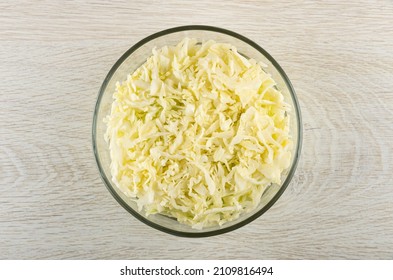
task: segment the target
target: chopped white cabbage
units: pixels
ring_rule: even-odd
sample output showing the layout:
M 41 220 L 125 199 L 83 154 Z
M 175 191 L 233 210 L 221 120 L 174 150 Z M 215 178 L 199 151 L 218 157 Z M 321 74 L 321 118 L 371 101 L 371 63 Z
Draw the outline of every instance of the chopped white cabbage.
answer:
M 106 138 L 109 144 L 113 182 L 127 196 L 136 201 L 140 211 L 145 211 L 147 215 L 158 213 L 172 217 L 197 229 L 218 225 L 238 218 L 240 214 L 251 211 L 257 207 L 264 191 L 271 183 L 281 184 L 281 172 L 289 167 L 291 156 L 292 141 L 289 135 L 289 107 L 269 74 L 264 71 L 262 64 L 243 56 L 231 45 L 209 41 L 200 43 L 195 39 L 186 38 L 176 46 L 168 46 L 158 50 L 153 48 L 151 57 L 124 81 L 118 82 L 110 115 L 105 120 L 107 124 Z

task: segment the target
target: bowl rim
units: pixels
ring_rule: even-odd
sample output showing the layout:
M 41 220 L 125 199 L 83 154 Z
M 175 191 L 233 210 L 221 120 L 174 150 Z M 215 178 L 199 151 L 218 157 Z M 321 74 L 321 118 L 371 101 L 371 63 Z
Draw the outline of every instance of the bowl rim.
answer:
M 271 208 L 283 193 L 289 184 L 294 174 L 299 161 L 301 151 L 303 135 L 302 120 L 299 103 L 293 87 L 287 75 L 275 59 L 263 48 L 253 41 L 235 32 L 222 28 L 204 25 L 186 25 L 171 28 L 160 31 L 146 37 L 135 44 L 124 53 L 116 62 L 112 67 L 106 76 L 100 88 L 94 111 L 92 126 L 92 144 L 97 166 L 102 180 L 111 194 L 120 205 L 137 219 L 155 229 L 173 235 L 181 237 L 208 237 L 226 233 L 238 229 L 255 220 Z M 111 182 L 103 170 L 97 148 L 96 137 L 97 117 L 103 95 L 108 84 L 115 72 L 119 67 L 132 53 L 151 40 L 170 34 L 189 30 L 195 30 L 208 31 L 220 33 L 234 37 L 246 43 L 254 48 L 267 58 L 277 70 L 284 80 L 294 104 L 295 113 L 297 117 L 296 123 L 298 128 L 297 141 L 297 145 L 293 157 L 293 163 L 285 180 L 278 191 L 268 203 L 260 210 L 248 218 L 228 227 L 204 232 L 184 232 L 168 228 L 155 223 L 147 219 L 129 206 L 117 193 L 112 186 Z

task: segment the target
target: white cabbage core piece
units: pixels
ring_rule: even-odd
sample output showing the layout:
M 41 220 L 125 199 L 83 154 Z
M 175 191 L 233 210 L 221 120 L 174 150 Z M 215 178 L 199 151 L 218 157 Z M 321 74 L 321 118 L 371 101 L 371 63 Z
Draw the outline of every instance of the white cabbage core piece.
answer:
M 277 90 L 275 81 L 263 69 L 264 65 L 239 54 L 234 46 L 210 41 L 199 43 L 194 39 L 186 38 L 176 46 L 166 46 L 159 50 L 153 49 L 151 57 L 124 81 L 118 82 L 110 115 L 106 117 L 107 128 L 106 139 L 109 143 L 112 179 L 116 186 L 129 197 L 137 202 L 140 211 L 144 210 L 148 215 L 158 213 L 172 217 L 197 229 L 218 225 L 238 218 L 240 214 L 251 211 L 259 205 L 263 191 L 272 183 L 281 184 L 281 172 L 290 166 L 292 141 L 289 135 L 289 105 L 285 103 L 282 93 Z

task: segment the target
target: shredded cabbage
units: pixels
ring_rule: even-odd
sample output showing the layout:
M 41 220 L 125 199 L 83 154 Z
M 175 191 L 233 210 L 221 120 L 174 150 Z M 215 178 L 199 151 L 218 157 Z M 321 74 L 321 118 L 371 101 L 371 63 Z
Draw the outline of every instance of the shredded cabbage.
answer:
M 289 135 L 289 106 L 270 75 L 264 71 L 264 65 L 242 55 L 231 45 L 212 41 L 200 42 L 195 39 L 186 38 L 175 46 L 166 46 L 161 49 L 153 49 L 151 57 L 124 81 L 117 83 L 110 115 L 105 118 L 107 125 L 106 139 L 110 148 L 112 180 L 122 192 L 137 203 L 139 211 L 144 211 L 148 215 L 158 213 L 172 217 L 197 229 L 224 224 L 257 207 L 263 193 L 271 183 L 281 183 L 281 172 L 290 166 L 292 141 Z

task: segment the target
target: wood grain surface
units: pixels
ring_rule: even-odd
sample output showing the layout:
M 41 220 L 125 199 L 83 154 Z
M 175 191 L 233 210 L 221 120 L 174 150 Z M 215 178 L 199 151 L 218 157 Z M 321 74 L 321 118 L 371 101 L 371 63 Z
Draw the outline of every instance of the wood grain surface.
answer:
M 9 1 L 0 1 L 0 255 L 1 259 L 313 259 L 393 259 L 393 1 L 372 1 L 150 1 Z M 179 238 L 162 233 L 141 223 L 119 206 L 106 189 L 99 176 L 92 150 L 91 133 L 93 110 L 99 88 L 110 67 L 129 47 L 146 36 L 166 28 L 190 24 L 211 25 L 230 29 L 254 40 L 273 55 L 289 75 L 300 101 L 304 125 L 304 138 L 302 156 L 293 181 L 278 202 L 263 216 L 243 228 L 220 236 L 198 239 Z

